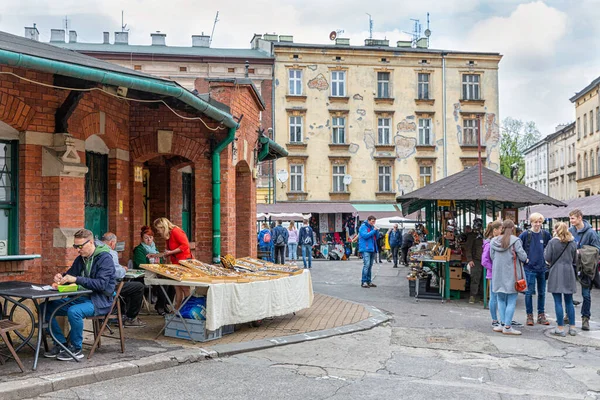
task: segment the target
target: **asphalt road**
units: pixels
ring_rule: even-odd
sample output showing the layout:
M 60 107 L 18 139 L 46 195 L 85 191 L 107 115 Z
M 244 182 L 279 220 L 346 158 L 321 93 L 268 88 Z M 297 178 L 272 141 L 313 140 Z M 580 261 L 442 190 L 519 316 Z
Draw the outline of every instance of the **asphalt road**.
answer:
M 315 291 L 373 305 L 392 314 L 392 322 L 368 331 L 243 354 L 51 393 L 38 398 L 71 399 L 223 399 L 341 399 L 542 399 L 595 399 L 600 397 L 600 341 L 593 341 L 600 327 L 594 322 L 592 334 L 558 340 L 550 335 L 546 326 L 525 327 L 522 337 L 509 337 L 491 332 L 489 312 L 480 305 L 469 305 L 464 302 L 416 301 L 408 296 L 405 268 L 394 269 L 387 263 L 374 266 L 376 288 L 364 289 L 360 287 L 360 261 L 318 262 L 313 264 L 313 280 Z M 519 298 L 517 319 L 524 320 L 523 299 Z M 591 312 L 599 316 L 600 297 Z M 552 317 L 553 307 L 545 310 Z

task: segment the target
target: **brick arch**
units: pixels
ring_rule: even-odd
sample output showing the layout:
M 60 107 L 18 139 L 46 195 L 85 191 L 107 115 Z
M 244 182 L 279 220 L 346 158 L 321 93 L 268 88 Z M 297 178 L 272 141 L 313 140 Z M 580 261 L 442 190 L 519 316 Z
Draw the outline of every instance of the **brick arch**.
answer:
M 236 244 L 235 253 L 237 257 L 255 256 L 256 252 L 255 243 L 255 230 L 254 225 L 256 218 L 256 212 L 252 202 L 247 199 L 251 195 L 253 182 L 251 168 L 245 160 L 240 160 L 235 167 L 235 206 Z
M 119 141 L 119 137 L 121 133 L 117 125 L 109 116 L 105 114 L 105 127 L 104 134 L 100 136 L 110 149 L 116 149 Z M 93 112 L 85 116 L 81 121 L 81 128 L 84 135 L 84 140 L 93 135 L 100 135 L 100 112 Z
M 203 153 L 208 150 L 208 146 L 195 139 L 185 137 L 174 133 L 172 140 L 171 150 L 167 155 L 173 155 L 180 156 L 188 160 L 192 163 L 196 163 L 204 157 Z M 158 152 L 158 130 L 153 133 L 130 139 L 130 152 L 132 161 L 142 163 L 158 156 L 166 154 Z
M 0 102 L 3 106 L 0 113 L 0 120 L 4 122 L 18 131 L 26 130 L 30 122 L 35 114 L 35 110 L 21 99 L 6 93 L 0 93 Z

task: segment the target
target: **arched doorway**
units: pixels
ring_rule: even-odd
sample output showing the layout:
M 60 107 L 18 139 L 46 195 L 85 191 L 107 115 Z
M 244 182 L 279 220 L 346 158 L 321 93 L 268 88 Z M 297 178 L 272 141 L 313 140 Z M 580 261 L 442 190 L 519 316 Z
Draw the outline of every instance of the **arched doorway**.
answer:
M 243 257 L 250 256 L 249 251 L 256 241 L 256 235 L 252 228 L 255 226 L 256 215 L 252 215 L 252 202 L 249 197 L 252 192 L 252 174 L 248 164 L 244 161 L 239 161 L 236 166 L 236 187 L 236 227 L 235 231 L 236 251 L 236 257 Z

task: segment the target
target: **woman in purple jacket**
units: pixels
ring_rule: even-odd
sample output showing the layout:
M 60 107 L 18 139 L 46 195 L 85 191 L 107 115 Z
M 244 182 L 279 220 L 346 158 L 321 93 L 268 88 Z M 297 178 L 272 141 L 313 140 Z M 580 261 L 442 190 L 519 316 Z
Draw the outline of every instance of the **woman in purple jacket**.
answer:
M 489 309 L 492 319 L 492 329 L 502 328 L 502 322 L 499 322 L 497 316 L 497 294 L 491 290 L 492 268 L 492 261 L 490 257 L 490 240 L 501 234 L 502 226 L 502 222 L 497 220 L 489 223 L 484 234 L 485 238 L 483 246 L 482 263 L 483 267 L 487 270 L 486 277 L 490 291 Z

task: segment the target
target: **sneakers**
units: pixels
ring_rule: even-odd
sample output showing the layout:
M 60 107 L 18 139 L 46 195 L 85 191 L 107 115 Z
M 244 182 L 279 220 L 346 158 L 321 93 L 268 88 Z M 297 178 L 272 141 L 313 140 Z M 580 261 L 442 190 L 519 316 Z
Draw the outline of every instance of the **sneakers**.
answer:
M 537 319 L 537 323 L 541 325 L 550 325 L 550 323 L 547 319 L 545 313 L 539 313 Z
M 526 323 L 527 326 L 532 326 L 534 325 L 533 314 L 527 314 L 527 318 Z M 538 322 L 539 324 L 539 321 Z
M 44 353 L 44 357 L 47 358 L 56 358 L 62 350 L 62 349 L 60 346 L 56 345 L 55 344 L 51 350 Z
M 521 335 L 521 331 L 519 331 L 511 327 L 507 327 L 505 326 L 502 331 L 503 334 L 508 335 Z
M 584 331 L 588 331 L 590 330 L 589 321 L 589 317 L 585 316 L 583 316 L 582 319 L 582 325 L 581 329 Z
M 364 288 L 370 288 L 369 284 L 365 282 L 361 284 L 361 287 Z
M 492 330 L 495 332 L 502 332 L 503 330 L 503 326 L 498 322 L 500 321 L 493 321 L 492 324 Z
M 123 326 L 126 327 L 145 327 L 146 325 L 146 323 L 145 323 L 138 318 L 137 317 L 135 318 L 125 318 L 123 322 Z
M 571 336 L 576 336 L 577 334 L 577 333 L 574 327 L 573 326 L 569 326 L 568 333 Z
M 564 329 L 563 330 L 557 329 L 559 328 L 555 328 L 551 331 L 551 335 L 552 334 L 557 336 L 566 337 L 566 333 Z
M 475 302 L 475 298 L 474 296 L 470 296 L 468 303 L 470 304 L 474 304 Z
M 71 352 L 75 358 L 80 359 L 84 357 L 83 353 L 81 348 L 75 348 L 75 347 L 71 345 L 67 347 Z M 62 349 L 56 358 L 61 361 L 70 361 L 74 359 L 65 351 L 63 350 Z
M 522 326 L 522 324 L 518 322 L 513 320 L 512 322 L 511 320 L 511 326 Z
M 371 287 L 377 287 L 377 285 L 373 283 L 368 283 L 368 286 Z

